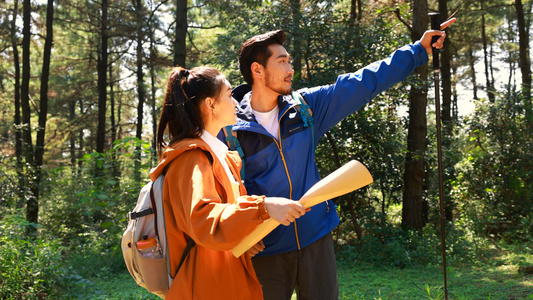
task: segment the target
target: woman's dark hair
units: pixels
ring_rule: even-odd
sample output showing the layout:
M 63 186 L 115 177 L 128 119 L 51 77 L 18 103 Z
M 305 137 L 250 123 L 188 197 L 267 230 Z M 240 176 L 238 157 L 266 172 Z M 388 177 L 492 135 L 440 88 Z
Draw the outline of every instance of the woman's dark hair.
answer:
M 201 115 L 200 105 L 207 97 L 218 98 L 222 87 L 225 81 L 224 75 L 214 68 L 208 67 L 196 67 L 190 70 L 180 67 L 174 67 L 168 80 L 165 97 L 161 112 L 157 134 L 157 150 L 160 158 L 166 147 L 176 142 L 186 138 L 195 138 L 200 136 L 204 129 L 204 124 Z M 164 139 L 165 132 L 168 132 L 168 137 L 169 141 L 167 144 Z
M 240 71 L 244 79 L 249 85 L 253 85 L 253 78 L 251 70 L 251 65 L 256 62 L 265 67 L 272 53 L 268 47 L 273 44 L 278 44 L 283 45 L 286 39 L 286 33 L 282 30 L 275 30 L 259 35 L 257 35 L 249 39 L 242 44 L 239 50 L 238 57 Z

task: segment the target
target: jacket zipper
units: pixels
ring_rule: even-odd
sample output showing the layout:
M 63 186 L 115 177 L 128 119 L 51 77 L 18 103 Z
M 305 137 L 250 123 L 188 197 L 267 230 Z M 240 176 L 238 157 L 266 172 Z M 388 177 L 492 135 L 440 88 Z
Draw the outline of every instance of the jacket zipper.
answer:
M 282 117 L 286 114 L 288 110 L 286 110 L 279 119 L 278 122 L 278 131 L 279 143 L 274 137 L 273 139 L 277 146 L 281 156 L 287 176 L 289 183 L 290 191 L 289 195 L 289 199 L 292 199 L 292 182 L 290 176 L 285 158 L 282 151 L 281 136 L 280 127 L 281 129 L 281 121 Z M 301 250 L 296 220 L 292 223 L 294 224 L 295 234 L 298 250 Z

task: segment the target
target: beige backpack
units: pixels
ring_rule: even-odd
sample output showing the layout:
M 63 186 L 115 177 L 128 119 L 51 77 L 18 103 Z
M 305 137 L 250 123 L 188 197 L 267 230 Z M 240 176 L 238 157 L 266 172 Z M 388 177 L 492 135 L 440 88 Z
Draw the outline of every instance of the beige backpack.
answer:
M 170 262 L 169 257 L 163 206 L 163 191 L 164 173 L 157 178 L 155 182 L 149 182 L 141 189 L 136 206 L 128 215 L 128 224 L 122 238 L 121 246 L 124 259 L 128 270 L 138 285 L 159 296 L 164 299 L 175 275 L 170 274 Z M 196 243 L 190 238 L 181 258 L 178 268 L 179 269 L 190 250 Z M 155 244 L 153 249 L 139 249 L 142 245 L 146 245 L 148 241 L 153 241 L 155 238 Z M 148 253 L 144 257 L 140 250 Z

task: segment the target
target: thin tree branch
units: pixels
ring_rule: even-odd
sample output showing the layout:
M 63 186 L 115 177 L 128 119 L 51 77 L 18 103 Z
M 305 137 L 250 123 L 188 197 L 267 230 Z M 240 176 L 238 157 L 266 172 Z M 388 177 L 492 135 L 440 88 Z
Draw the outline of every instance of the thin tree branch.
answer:
M 405 25 L 411 33 L 413 33 L 413 29 L 411 25 L 404 20 L 403 19 L 401 16 L 400 11 L 400 9 L 398 8 L 396 8 L 395 13 L 399 21 Z

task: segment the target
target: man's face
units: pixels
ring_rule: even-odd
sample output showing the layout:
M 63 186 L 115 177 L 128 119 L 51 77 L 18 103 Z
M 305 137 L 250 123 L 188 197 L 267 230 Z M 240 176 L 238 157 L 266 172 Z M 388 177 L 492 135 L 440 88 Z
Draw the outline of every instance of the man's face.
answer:
M 272 53 L 271 57 L 268 60 L 265 69 L 265 85 L 272 90 L 282 95 L 290 94 L 292 90 L 292 80 L 294 71 L 291 64 L 290 56 L 284 47 L 278 44 L 269 45 L 269 48 Z

